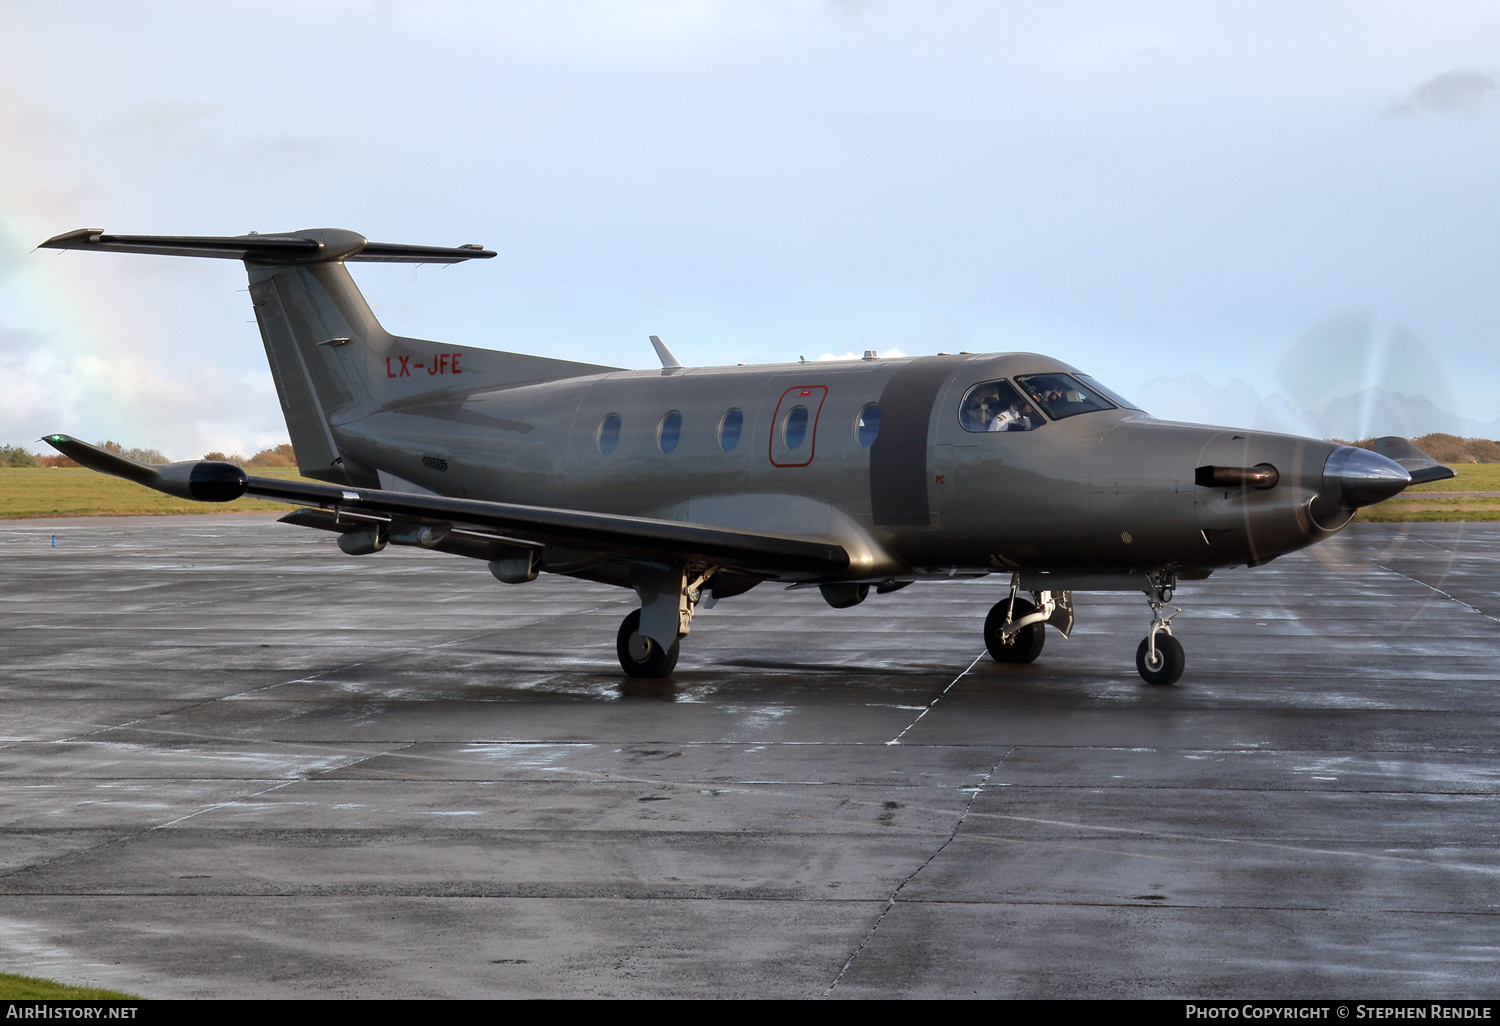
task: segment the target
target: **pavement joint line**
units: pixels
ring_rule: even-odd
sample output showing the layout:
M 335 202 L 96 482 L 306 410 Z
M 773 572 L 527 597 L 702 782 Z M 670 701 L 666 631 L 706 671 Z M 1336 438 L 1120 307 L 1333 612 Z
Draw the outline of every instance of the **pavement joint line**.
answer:
M 1095 824 L 1089 824 L 995 813 L 976 813 L 976 819 L 1002 820 L 1110 834 L 1131 834 L 1150 840 L 1167 840 L 1263 848 L 1309 855 L 1319 855 L 1418 865 L 1431 868 L 1451 869 L 1488 875 L 1500 875 L 1500 866 L 1485 866 L 1457 863 L 1441 863 L 1423 859 L 1379 853 L 1331 849 L 1245 838 L 1219 837 Z M 1032 844 L 1059 844 L 1057 841 L 971 833 L 965 837 L 1005 843 Z
M 1015 898 L 907 898 L 901 904 L 915 906 L 970 906 L 990 908 L 1114 908 L 1138 910 L 1167 909 L 1192 912 L 1255 911 L 1326 914 L 1365 917 L 1377 914 L 1458 917 L 1500 917 L 1500 910 L 1387 907 L 1355 908 L 1315 905 L 1221 904 L 1117 900 L 1046 900 Z M 626 903 L 638 901 L 782 903 L 837 906 L 880 903 L 880 898 L 719 894 L 630 895 L 618 894 L 582 895 L 567 891 L 532 893 L 414 893 L 389 896 L 418 901 L 509 901 L 513 902 L 571 900 L 594 902 L 615 901 Z M 197 890 L 148 891 L 41 890 L 0 892 L 0 907 L 7 902 L 44 898 L 133 898 L 194 899 L 208 895 L 223 901 L 256 901 L 276 899 L 341 902 L 352 896 L 347 892 L 311 893 L 307 891 L 228 892 Z
M 562 739 L 478 739 L 457 741 L 445 738 L 379 738 L 363 740 L 328 738 L 246 738 L 238 736 L 220 740 L 232 746 L 347 746 L 392 745 L 471 746 L 602 747 L 606 742 Z M 889 741 L 801 741 L 752 739 L 719 741 L 701 741 L 646 738 L 607 742 L 612 745 L 665 744 L 707 748 L 770 747 L 889 747 Z M 1355 750 L 1289 747 L 1219 748 L 1156 746 L 1149 750 L 1157 754 L 1219 754 L 1235 756 L 1310 756 L 1325 754 L 1353 758 L 1361 754 Z M 994 742 L 928 742 L 901 745 L 906 748 L 966 750 L 1003 747 L 1020 751 L 1068 752 L 1137 751 L 1124 745 L 1028 744 L 998 744 Z M 1491 748 L 1433 747 L 1399 749 L 1370 749 L 1370 754 L 1426 760 L 1436 756 L 1454 755 L 1489 760 L 1494 753 Z M 6 742 L 7 746 L 70 744 L 136 745 L 146 747 L 144 742 L 96 739 L 89 735 L 74 735 L 63 739 L 15 738 Z M 1449 710 L 1382 708 L 1338 711 L 1356 714 L 1449 715 Z M 180 731 L 161 731 L 165 737 L 194 736 Z M 1005 786 L 1086 786 L 1010 784 Z M 1140 788 L 1172 785 L 1137 784 Z M 213 740 L 217 735 L 198 735 Z M 1239 714 L 1239 708 L 1226 711 Z M 1376 788 L 1372 793 L 1386 793 Z
M 166 829 L 201 815 L 248 801 L 292 785 L 314 779 L 318 774 L 337 770 L 315 771 L 289 779 L 282 779 L 268 787 L 224 801 L 215 802 L 171 820 L 133 831 L 89 847 L 65 853 L 0 874 L 0 881 L 77 856 L 94 853 L 121 843 L 143 837 L 157 831 Z M 363 758 L 336 768 L 341 770 L 388 753 L 380 752 L 367 754 Z
M 947 838 L 919 865 L 897 885 L 865 935 L 848 958 L 835 978 L 824 991 L 823 997 L 827 998 L 843 979 L 896 903 L 902 890 L 950 845 L 964 824 L 975 802 L 992 776 L 1014 749 L 1007 749 L 983 776 L 975 786 L 964 789 L 970 791 L 969 798 Z
M 271 786 L 226 802 L 218 802 L 168 822 L 137 829 L 91 846 L 64 853 L 5 872 L 0 873 L 0 880 L 8 879 L 79 856 L 91 854 L 147 835 L 216 808 L 221 808 L 239 801 L 257 797 L 298 782 L 294 779 L 281 781 Z
M 955 677 L 940 693 L 929 702 L 915 718 L 892 739 L 884 744 L 892 746 L 899 745 L 902 738 L 922 720 L 961 679 L 972 671 L 985 653 L 981 651 L 962 672 Z
M 1453 601 L 1492 621 L 1500 623 L 1500 618 L 1485 612 L 1478 607 L 1443 590 L 1402 572 L 1391 568 L 1379 563 L 1371 563 L 1372 566 L 1410 581 L 1430 590 L 1443 597 Z
M 1213 859 L 1198 859 L 1179 856 L 1135 852 L 1087 844 L 1071 844 L 1049 839 L 1036 839 L 1005 837 L 976 833 L 965 835 L 982 840 L 1085 852 L 1092 854 L 1105 854 L 1121 857 L 1178 864 L 1217 865 Z M 1326 850 L 1262 842 L 1260 846 L 1306 854 L 1336 855 L 1383 859 L 1419 865 L 1438 870 L 1478 871 L 1486 873 L 1494 872 L 1493 868 L 1372 854 L 1365 852 L 1335 852 Z M 1205 838 L 1206 843 L 1247 843 L 1240 841 Z
M 93 776 L 12 778 L 16 788 L 61 787 L 66 783 L 123 782 L 148 784 L 185 783 L 207 784 L 277 780 L 303 780 L 310 783 L 347 784 L 357 783 L 362 785 L 420 783 L 481 784 L 536 787 L 587 785 L 651 785 L 657 787 L 705 788 L 723 793 L 744 793 L 730 789 L 824 787 L 861 787 L 900 792 L 949 791 L 952 785 L 932 784 L 903 784 L 884 781 L 783 781 L 771 780 L 723 781 L 607 776 L 590 778 L 462 777 L 421 775 L 395 776 L 383 773 L 379 776 L 344 779 L 335 777 L 213 776 Z M 315 772 L 325 774 L 342 772 L 356 762 Z M 1494 797 L 1493 792 L 1472 793 L 1471 797 Z M 387 755 L 390 751 L 371 755 L 372 759 Z
M 1415 541 L 1419 544 L 1425 545 L 1450 556 L 1455 556 L 1457 551 L 1450 545 L 1440 545 L 1426 538 L 1418 536 L 1409 532 L 1403 540 L 1403 544 L 1406 542 Z
M 93 730 L 56 740 L 52 743 L 77 741 L 110 731 L 118 730 L 165 716 L 172 716 L 225 701 L 238 700 L 280 687 L 301 683 L 313 683 L 331 674 L 343 672 L 369 663 L 379 658 L 389 658 L 389 651 L 385 650 L 354 662 L 328 668 L 292 679 L 188 703 L 178 707 L 116 724 L 101 726 Z M 513 624 L 505 627 L 488 629 L 462 637 L 421 645 L 406 647 L 405 654 L 430 651 L 515 628 Z M 596 611 L 614 603 L 605 603 L 584 611 L 585 615 Z M 535 624 L 546 617 L 539 617 L 530 624 Z M 0 745 L 0 750 L 10 745 Z
M 1191 911 L 1247 911 L 1302 912 L 1363 916 L 1373 914 L 1435 915 L 1450 916 L 1498 916 L 1500 910 L 1493 911 L 1457 908 L 1451 909 L 1426 909 L 1395 907 L 1384 907 L 1368 909 L 1352 909 L 1344 907 L 1312 905 L 1200 904 L 1137 901 L 1049 901 L 1030 899 L 955 899 L 909 898 L 902 903 L 910 905 L 962 905 L 1020 907 L 1172 909 Z M 820 898 L 811 899 L 831 902 L 856 901 L 861 899 Z M 764 900 L 798 900 L 769 898 Z
M 535 787 L 587 784 L 603 785 L 648 783 L 659 786 L 704 787 L 725 791 L 732 788 L 807 787 L 868 787 L 906 791 L 947 790 L 943 785 L 894 784 L 889 782 L 741 780 L 728 781 L 686 780 L 616 776 L 585 778 L 559 776 L 544 778 L 512 777 L 466 777 L 423 775 L 398 776 L 382 772 L 379 776 L 354 778 L 319 777 L 316 782 L 335 783 L 388 784 L 419 783 L 488 784 Z M 1422 798 L 1456 798 L 1493 799 L 1496 791 L 1383 791 L 1299 788 L 1176 788 L 1120 785 L 1107 788 L 1113 791 L 1201 791 L 1271 795 L 1359 795 Z M 94 781 L 145 783 L 226 783 L 287 779 L 314 782 L 314 778 L 290 778 L 259 776 L 86 776 L 10 777 L 16 788 L 61 787 L 64 781 L 79 784 Z M 1010 785 L 1007 790 L 1099 792 L 1102 788 L 1089 785 Z M 315 772 L 322 774 L 340 773 L 356 762 Z M 400 746 L 370 758 L 400 750 Z

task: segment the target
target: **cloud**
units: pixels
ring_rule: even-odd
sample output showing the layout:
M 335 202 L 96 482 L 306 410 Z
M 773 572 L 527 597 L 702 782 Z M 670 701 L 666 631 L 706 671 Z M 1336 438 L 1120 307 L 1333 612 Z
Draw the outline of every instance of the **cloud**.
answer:
M 857 19 L 881 6 L 881 0 L 831 0 L 831 7 L 837 15 L 850 20 Z
M 228 103 L 162 100 L 137 103 L 102 123 L 126 148 L 154 159 L 164 153 L 179 158 L 196 158 L 219 175 L 251 165 L 280 168 L 309 165 L 330 151 L 330 146 L 325 140 L 283 132 L 257 135 Z
M 154 135 L 165 135 L 191 128 L 228 112 L 228 105 L 196 101 L 148 101 L 132 105 L 114 119 L 112 127 L 123 134 L 132 135 L 147 133 Z
M 285 134 L 247 139 L 239 148 L 235 155 L 226 159 L 225 166 L 238 166 L 248 163 L 257 163 L 280 169 L 309 166 L 333 151 L 333 147 L 322 140 Z
M 1437 432 L 1488 438 L 1500 436 L 1500 421 L 1480 422 L 1446 410 L 1425 394 L 1407 394 L 1383 387 L 1361 388 L 1335 395 L 1320 395 L 1311 408 L 1276 391 L 1263 395 L 1238 378 L 1226 385 L 1217 385 L 1197 374 L 1189 373 L 1147 380 L 1132 397 L 1152 415 L 1162 419 L 1230 427 L 1242 427 L 1315 437 L 1353 439 L 1391 434 L 1412 437 Z
M 36 450 L 35 440 L 45 433 L 61 430 L 95 439 L 110 436 L 129 446 L 157 447 L 174 459 L 190 458 L 212 449 L 250 453 L 285 439 L 268 373 L 238 373 L 206 360 L 166 368 L 148 356 L 112 350 L 91 354 L 67 353 L 56 337 L 0 326 L 0 364 L 10 369 L 0 408 L 0 444 L 21 444 Z
M 1194 423 L 1218 423 L 1234 426 L 1248 426 L 1254 422 L 1260 398 L 1255 388 L 1238 379 L 1227 385 L 1215 385 L 1196 373 L 1187 373 L 1171 377 L 1163 376 L 1144 382 L 1132 398 L 1146 411 L 1159 418 Z
M 1455 70 L 1438 75 L 1418 85 L 1405 99 L 1390 107 L 1386 113 L 1392 116 L 1413 116 L 1423 113 L 1447 113 L 1474 116 L 1491 100 L 1500 88 L 1492 77 L 1473 70 Z

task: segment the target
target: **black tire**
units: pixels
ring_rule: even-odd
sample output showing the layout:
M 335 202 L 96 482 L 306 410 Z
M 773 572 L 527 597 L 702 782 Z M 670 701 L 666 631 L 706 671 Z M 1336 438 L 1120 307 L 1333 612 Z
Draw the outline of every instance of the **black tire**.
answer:
M 1001 631 L 1006 621 L 1006 613 L 1011 604 L 1010 599 L 1005 599 L 995 605 L 988 614 L 984 630 L 984 638 L 988 651 L 998 663 L 1029 663 L 1035 661 L 1042 652 L 1045 641 L 1045 625 L 1041 622 L 1032 624 L 1015 633 L 1008 639 L 1003 639 Z M 1036 605 L 1018 596 L 1014 601 L 1014 618 L 1018 619 L 1036 611 Z
M 642 678 L 663 678 L 671 674 L 678 660 L 681 645 L 676 640 L 666 651 L 655 641 L 649 638 L 642 638 L 646 643 L 648 651 L 644 659 L 638 661 L 633 656 L 630 649 L 631 637 L 639 634 L 640 610 L 635 610 L 624 619 L 617 635 L 617 654 L 621 667 L 628 676 Z
M 1149 639 L 1142 639 L 1136 654 L 1136 665 L 1141 678 L 1149 685 L 1171 685 L 1179 680 L 1185 668 L 1185 655 L 1183 647 L 1173 636 L 1159 631 L 1156 635 L 1156 645 L 1157 665 L 1148 665 Z

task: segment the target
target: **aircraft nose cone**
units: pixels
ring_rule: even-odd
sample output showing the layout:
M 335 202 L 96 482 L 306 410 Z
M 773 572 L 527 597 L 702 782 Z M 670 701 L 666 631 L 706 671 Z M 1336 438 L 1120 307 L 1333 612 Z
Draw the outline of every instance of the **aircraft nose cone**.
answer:
M 1411 476 L 1402 466 L 1392 460 L 1368 450 L 1349 446 L 1339 446 L 1325 461 L 1322 478 L 1324 496 L 1342 508 L 1351 509 L 1371 505 L 1392 497 L 1411 484 Z

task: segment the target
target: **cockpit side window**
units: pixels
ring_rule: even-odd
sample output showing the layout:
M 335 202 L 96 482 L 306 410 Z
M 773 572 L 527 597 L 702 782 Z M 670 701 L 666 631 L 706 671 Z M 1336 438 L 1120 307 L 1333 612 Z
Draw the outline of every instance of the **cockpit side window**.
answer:
M 1015 380 L 1037 404 L 1041 406 L 1052 419 L 1059 420 L 1080 414 L 1115 409 L 1115 405 L 1068 374 L 1039 374 L 1019 377 Z
M 1028 431 L 1041 426 L 1045 421 L 1033 406 L 1006 380 L 978 384 L 970 388 L 960 404 L 959 419 L 961 426 L 969 432 Z

